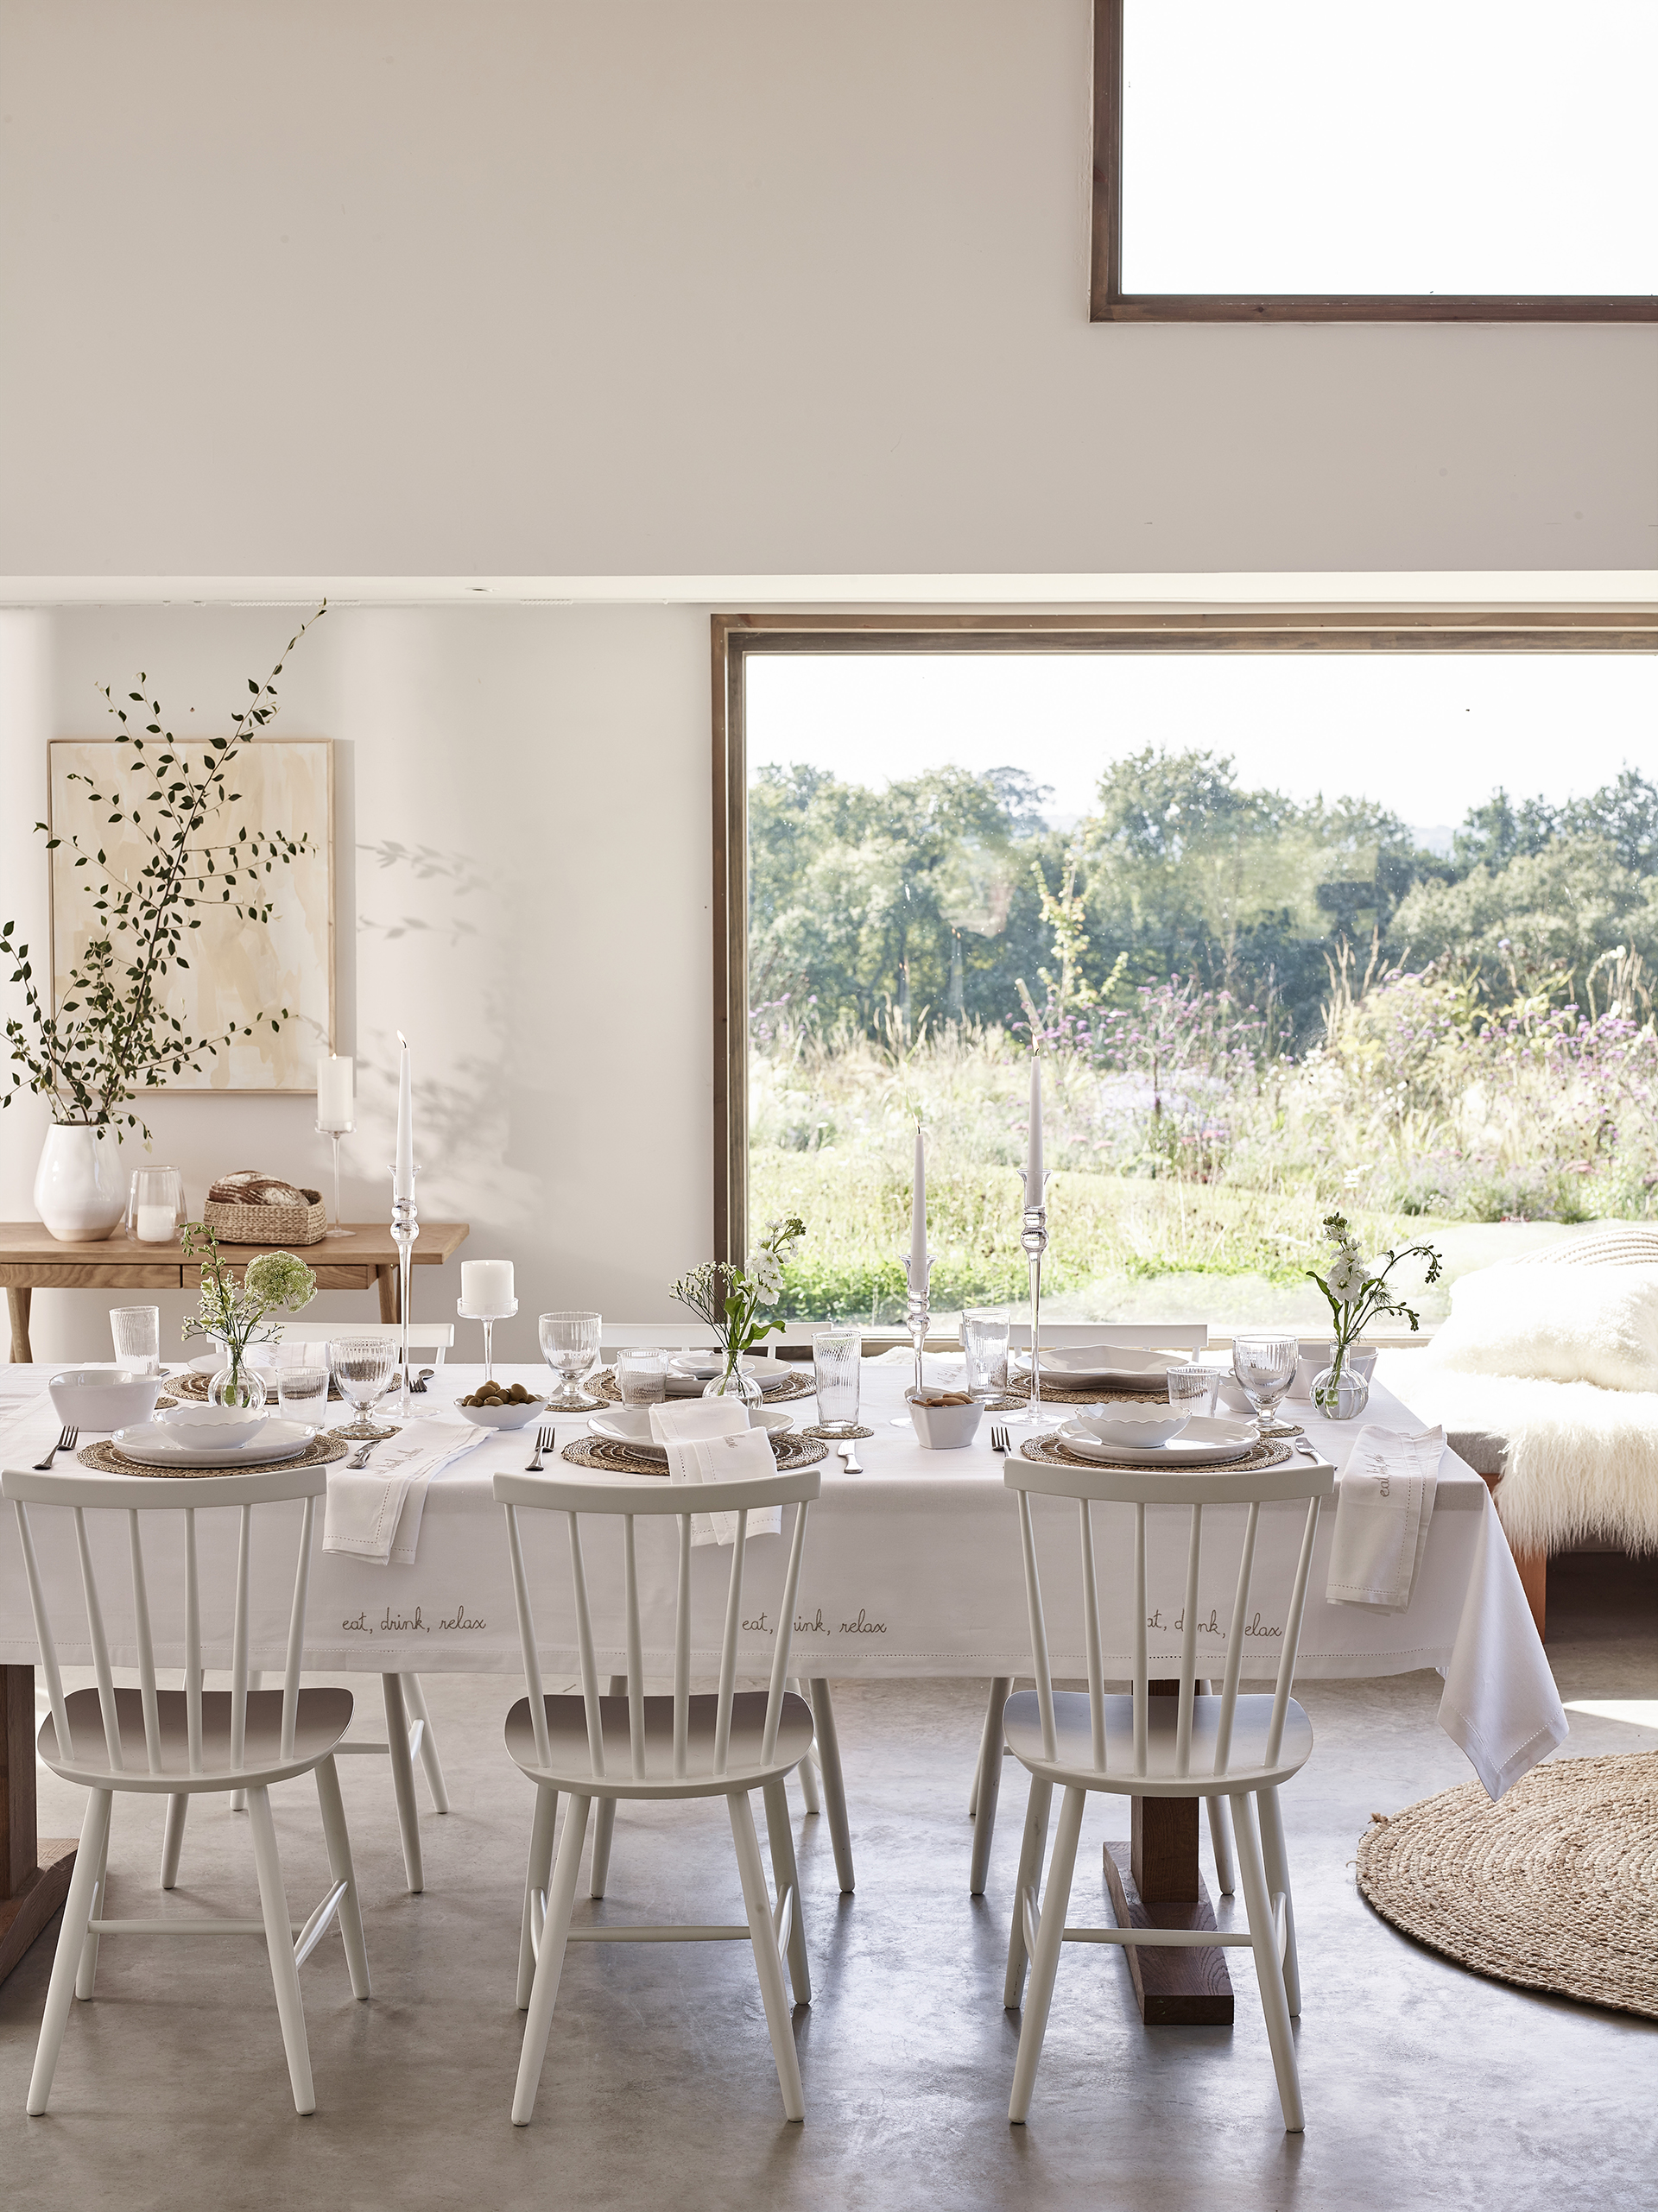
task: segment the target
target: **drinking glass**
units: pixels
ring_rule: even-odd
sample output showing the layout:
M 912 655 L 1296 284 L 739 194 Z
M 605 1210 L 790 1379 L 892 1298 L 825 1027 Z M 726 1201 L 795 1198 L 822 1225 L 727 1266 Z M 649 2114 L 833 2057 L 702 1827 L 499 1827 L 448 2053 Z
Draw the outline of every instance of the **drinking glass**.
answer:
M 585 1396 L 577 1385 L 599 1359 L 602 1318 L 598 1311 L 563 1311 L 542 1313 L 538 1318 L 539 1342 L 546 1361 L 560 1381 L 559 1389 L 547 1400 L 547 1412 L 589 1412 L 602 1401 Z
M 832 1327 L 817 1331 L 813 1337 L 813 1360 L 819 1411 L 819 1425 L 826 1434 L 846 1437 L 855 1433 L 859 1425 L 862 1349 L 861 1330 L 855 1327 Z
M 332 1376 L 343 1397 L 357 1409 L 353 1421 L 338 1432 L 343 1440 L 351 1442 L 379 1441 L 396 1432 L 394 1426 L 377 1426 L 369 1416 L 368 1408 L 384 1390 L 398 1362 L 398 1347 L 391 1337 L 354 1337 L 347 1335 L 331 1340 L 328 1347 Z
M 313 1364 L 281 1364 L 277 1370 L 277 1388 L 280 1408 L 283 1417 L 320 1429 L 325 1425 L 329 1381 L 328 1367 L 313 1362 L 326 1355 L 326 1345 L 313 1345 L 302 1348 L 313 1356 Z
M 1177 1406 L 1188 1414 L 1205 1418 L 1213 1415 L 1216 1394 L 1220 1378 L 1220 1369 L 1194 1362 L 1174 1367 L 1168 1374 L 1168 1399 L 1172 1407 Z
M 148 1376 L 159 1373 L 160 1312 L 156 1305 L 112 1308 L 109 1317 L 117 1364 L 135 1374 Z
M 967 1312 L 963 1318 L 961 1334 L 966 1357 L 966 1387 L 973 1397 L 983 1403 L 1005 1394 L 1008 1385 L 1008 1358 L 1010 1329 L 1009 1318 L 1005 1313 L 981 1311 Z
M 1277 1423 L 1276 1410 L 1296 1375 L 1300 1342 L 1295 1335 L 1278 1332 L 1237 1334 L 1233 1341 L 1233 1374 L 1256 1414 L 1258 1436 L 1262 1438 L 1299 1433 L 1295 1427 Z
M 615 1372 L 622 1404 L 625 1406 L 642 1406 L 666 1401 L 667 1351 L 661 1348 L 630 1348 L 619 1351 Z

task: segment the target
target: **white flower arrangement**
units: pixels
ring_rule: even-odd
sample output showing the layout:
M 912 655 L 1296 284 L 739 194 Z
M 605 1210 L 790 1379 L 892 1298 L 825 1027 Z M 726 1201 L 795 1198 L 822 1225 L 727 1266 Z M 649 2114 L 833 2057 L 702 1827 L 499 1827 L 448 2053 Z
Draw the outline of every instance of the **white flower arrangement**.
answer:
M 1321 1226 L 1335 1249 L 1324 1273 L 1307 1270 L 1326 1297 L 1333 1318 L 1335 1344 L 1331 1372 L 1332 1390 L 1339 1383 L 1345 1354 L 1370 1322 L 1382 1316 L 1405 1318 L 1414 1334 L 1421 1328 L 1418 1312 L 1387 1293 L 1387 1280 L 1394 1267 L 1407 1258 L 1418 1257 L 1427 1260 L 1426 1282 L 1437 1282 L 1443 1266 L 1440 1254 L 1426 1242 L 1387 1251 L 1379 1261 L 1367 1261 L 1346 1218 L 1338 1213 L 1326 1217 Z
M 804 1221 L 793 1215 L 769 1222 L 746 1270 L 725 1261 L 704 1263 L 673 1284 L 670 1295 L 708 1324 L 720 1341 L 729 1368 L 746 1349 L 785 1324 L 779 1319 L 760 1319 L 761 1309 L 774 1305 L 784 1289 L 784 1269 L 807 1233 Z

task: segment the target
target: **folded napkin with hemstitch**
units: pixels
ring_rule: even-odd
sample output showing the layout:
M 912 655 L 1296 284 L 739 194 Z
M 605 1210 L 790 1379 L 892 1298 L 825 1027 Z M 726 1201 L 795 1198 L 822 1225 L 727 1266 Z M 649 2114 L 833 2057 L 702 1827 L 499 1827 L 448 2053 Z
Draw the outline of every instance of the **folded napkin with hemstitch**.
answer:
M 433 1476 L 484 1442 L 490 1431 L 433 1420 L 414 1422 L 374 1448 L 370 1464 L 357 1471 L 335 1463 L 328 1468 L 323 1548 L 382 1564 L 414 1564 L 427 1488 Z
M 666 1449 L 670 1482 L 699 1483 L 711 1481 L 753 1479 L 776 1475 L 777 1468 L 767 1431 L 750 1427 L 746 1409 L 736 1400 L 699 1400 L 687 1404 L 654 1404 L 649 1408 L 653 1441 Z M 692 1520 L 692 1547 L 736 1543 L 737 1514 L 730 1512 L 693 1514 Z M 774 1507 L 748 1514 L 748 1536 L 781 1533 L 781 1508 Z
M 1338 1485 L 1338 1507 L 1326 1595 L 1330 1602 L 1388 1612 L 1408 1609 L 1425 1551 L 1436 1495 L 1438 1473 L 1446 1439 L 1441 1427 L 1409 1436 L 1369 1425 L 1360 1431 Z

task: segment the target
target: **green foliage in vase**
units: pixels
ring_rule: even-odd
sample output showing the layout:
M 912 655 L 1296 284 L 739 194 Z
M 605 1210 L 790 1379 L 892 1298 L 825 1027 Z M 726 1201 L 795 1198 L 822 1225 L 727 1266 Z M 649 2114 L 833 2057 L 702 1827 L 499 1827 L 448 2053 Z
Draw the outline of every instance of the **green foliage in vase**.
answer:
M 233 825 L 228 814 L 242 795 L 231 786 L 244 747 L 257 737 L 277 712 L 275 678 L 325 604 L 296 632 L 268 679 L 247 679 L 250 698 L 233 716 L 230 736 L 182 742 L 163 725 L 159 702 L 136 689 L 118 701 L 108 685 L 99 689 L 117 724 L 120 768 L 142 795 L 130 799 L 96 790 L 85 774 L 90 803 L 108 808 L 108 824 L 129 823 L 148 850 L 143 866 L 134 881 L 116 876 L 104 850 L 72 839 L 76 878 L 91 897 L 95 931 L 68 974 L 55 1013 L 35 974 L 28 947 L 9 920 L 0 928 L 0 953 L 12 960 L 11 983 L 23 986 L 24 1015 L 9 1014 L 4 1030 L 14 1065 L 10 1087 L 0 1091 L 0 1108 L 26 1091 L 47 1096 L 56 1122 L 104 1127 L 123 1118 L 130 1127 L 144 1127 L 130 1103 L 140 1090 L 160 1088 L 169 1076 L 199 1071 L 213 1053 L 258 1029 L 279 1030 L 289 1010 L 263 1008 L 252 1023 L 198 1037 L 165 1008 L 168 979 L 174 970 L 188 970 L 192 934 L 201 926 L 201 909 L 220 905 L 254 927 L 266 925 L 274 909 L 269 879 L 308 849 L 309 837 L 262 825 Z M 50 852 L 63 842 L 37 822 Z

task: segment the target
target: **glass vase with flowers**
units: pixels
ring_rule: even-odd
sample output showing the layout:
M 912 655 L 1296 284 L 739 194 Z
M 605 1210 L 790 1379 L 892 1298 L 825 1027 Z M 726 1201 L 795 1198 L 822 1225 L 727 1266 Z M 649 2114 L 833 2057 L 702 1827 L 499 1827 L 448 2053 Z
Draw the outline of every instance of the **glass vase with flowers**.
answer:
M 186 1223 L 182 1248 L 186 1259 L 194 1259 L 201 1268 L 199 1313 L 184 1323 L 185 1337 L 205 1334 L 224 1346 L 227 1363 L 209 1380 L 208 1402 L 256 1410 L 265 1405 L 266 1384 L 247 1358 L 250 1344 L 280 1339 L 282 1313 L 301 1311 L 314 1296 L 318 1286 L 313 1271 L 292 1254 L 280 1251 L 263 1254 L 248 1263 L 238 1284 L 221 1260 L 216 1233 L 204 1223 Z
M 669 1294 L 709 1325 L 718 1340 L 722 1370 L 704 1387 L 705 1398 L 735 1397 L 748 1406 L 759 1404 L 763 1397 L 760 1385 L 743 1365 L 743 1355 L 769 1334 L 785 1326 L 779 1318 L 761 1318 L 763 1309 L 775 1305 L 784 1287 L 784 1268 L 807 1233 L 803 1219 L 792 1215 L 769 1222 L 748 1267 L 740 1268 L 727 1261 L 705 1263 L 675 1281 Z
M 1366 1409 L 1370 1378 L 1355 1371 L 1351 1355 L 1363 1331 L 1370 1322 L 1383 1316 L 1407 1319 L 1413 1334 L 1420 1330 L 1419 1314 L 1388 1292 L 1388 1278 L 1400 1262 L 1414 1258 L 1426 1261 L 1425 1282 L 1430 1286 L 1440 1279 L 1443 1258 L 1434 1248 L 1423 1242 L 1386 1252 L 1381 1261 L 1365 1261 L 1347 1220 L 1338 1213 L 1326 1217 L 1321 1226 L 1335 1249 L 1324 1273 L 1306 1271 L 1323 1293 L 1332 1311 L 1334 1335 L 1331 1364 L 1314 1377 L 1310 1394 L 1315 1409 L 1327 1417 L 1344 1420 L 1356 1418 Z

